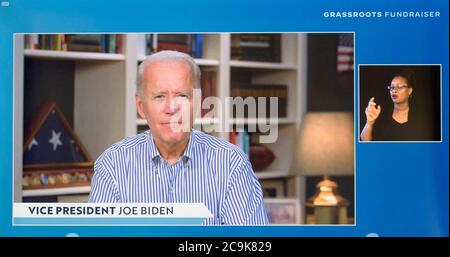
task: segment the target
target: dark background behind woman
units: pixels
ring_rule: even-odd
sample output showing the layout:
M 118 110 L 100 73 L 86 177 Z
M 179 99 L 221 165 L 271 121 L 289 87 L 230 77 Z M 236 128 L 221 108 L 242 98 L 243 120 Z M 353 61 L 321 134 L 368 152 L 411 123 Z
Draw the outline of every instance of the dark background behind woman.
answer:
M 441 141 L 441 109 L 440 111 L 441 100 L 440 93 L 441 89 L 440 66 L 436 65 L 418 66 L 367 66 L 361 65 L 359 73 L 359 86 L 360 92 L 359 105 L 360 125 L 359 130 L 362 131 L 366 122 L 365 109 L 371 97 L 375 97 L 375 102 L 382 107 L 381 115 L 392 115 L 393 104 L 387 86 L 391 84 L 392 79 L 399 71 L 407 69 L 413 71 L 416 79 L 416 84 L 409 103 L 411 109 L 411 113 L 417 121 L 429 131 L 426 141 Z

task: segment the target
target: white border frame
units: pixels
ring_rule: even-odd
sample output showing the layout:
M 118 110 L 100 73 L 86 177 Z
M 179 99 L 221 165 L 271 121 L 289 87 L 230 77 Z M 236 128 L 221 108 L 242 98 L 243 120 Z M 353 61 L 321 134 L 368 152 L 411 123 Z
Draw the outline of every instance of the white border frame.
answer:
M 167 33 L 174 34 L 178 33 L 219 34 L 244 33 L 269 33 L 292 34 L 302 34 L 306 36 L 309 34 L 328 34 L 353 33 L 354 51 L 354 56 L 353 60 L 354 64 L 353 79 L 353 113 L 354 117 L 353 121 L 356 122 L 356 105 L 355 101 L 356 93 L 356 71 L 355 67 L 356 63 L 356 31 L 341 31 L 297 31 L 293 32 L 279 31 L 260 31 L 218 32 L 205 31 L 189 32 L 185 31 L 181 32 L 174 31 L 170 32 L 87 32 L 78 32 L 72 31 L 71 34 L 124 34 L 128 35 L 133 34 L 158 33 Z M 289 226 L 293 227 L 314 226 L 344 226 L 355 227 L 357 224 L 357 196 L 356 183 L 357 185 L 356 145 L 359 141 L 359 123 L 358 126 L 358 133 L 354 135 L 354 186 L 353 190 L 354 194 L 354 224 L 305 224 L 307 223 L 282 225 L 276 224 L 268 224 L 271 226 Z M 12 227 L 16 226 L 13 221 L 13 208 L 15 193 L 15 178 L 14 178 L 16 166 L 14 162 L 15 140 L 16 140 L 14 131 L 15 127 L 16 117 L 15 113 L 16 107 L 15 97 L 17 93 L 15 85 L 16 81 L 15 75 L 16 55 L 14 53 L 13 63 L 13 110 L 13 122 L 12 126 L 13 136 L 13 152 L 12 161 L 13 182 L 11 192 L 12 192 L 11 213 L 11 223 Z M 297 90 L 297 98 L 300 93 L 299 104 L 297 107 L 300 111 L 296 115 L 299 120 L 297 130 L 298 130 L 304 113 L 306 112 L 307 83 L 307 72 L 298 68 L 296 76 L 303 75 L 297 83 L 303 86 Z M 306 188 L 299 195 L 300 200 L 299 205 L 305 207 L 300 209 L 300 217 L 304 216 L 306 222 L 306 206 L 305 204 L 306 198 L 305 194 Z M 19 33 L 13 33 L 13 54 L 16 50 L 15 39 L 17 35 L 42 34 L 34 32 L 21 32 Z M 303 51 L 307 54 L 308 44 L 306 37 L 305 41 L 297 51 Z M 297 60 L 307 67 L 307 56 L 300 56 L 301 60 Z M 306 186 L 305 176 L 301 176 L 301 186 Z M 47 32 L 44 34 L 64 34 L 68 32 Z M 243 226 L 241 225 L 227 225 L 230 226 Z M 23 40 L 23 47 L 25 48 L 25 43 Z M 359 107 L 359 95 L 358 97 L 358 109 Z M 60 226 L 71 226 L 69 224 Z M 102 226 L 98 224 L 91 226 Z M 18 51 L 24 51 L 25 49 L 21 49 Z M 359 82 L 359 72 L 358 74 L 358 84 Z M 358 141 L 355 139 L 357 135 Z M 254 225 L 246 225 L 250 227 Z M 358 65 L 358 73 L 359 71 L 359 64 Z M 441 118 L 442 120 L 442 111 Z M 442 122 L 441 127 L 442 130 Z
M 443 138 L 442 131 L 443 126 L 442 123 L 442 68 L 442 64 L 358 64 L 358 108 L 360 108 L 360 74 L 360 70 L 361 66 L 389 66 L 393 67 L 402 66 L 439 66 L 440 84 L 439 92 L 440 108 L 440 140 L 438 141 L 362 141 L 360 138 L 360 129 L 361 131 L 360 124 L 361 110 L 359 110 L 358 114 L 358 143 L 442 143 Z

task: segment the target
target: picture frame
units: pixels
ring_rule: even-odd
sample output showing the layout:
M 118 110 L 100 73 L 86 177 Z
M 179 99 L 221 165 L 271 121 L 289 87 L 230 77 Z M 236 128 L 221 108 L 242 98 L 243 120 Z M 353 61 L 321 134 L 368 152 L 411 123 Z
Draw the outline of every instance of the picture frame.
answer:
M 264 202 L 267 209 L 270 224 L 283 224 L 287 225 L 292 224 L 301 224 L 301 209 L 299 200 L 297 199 L 283 198 L 285 199 L 269 198 L 265 198 Z
M 46 189 L 72 187 L 90 186 L 94 170 L 93 166 L 94 164 L 91 157 L 59 107 L 55 101 L 45 100 L 41 104 L 26 128 L 24 135 L 23 154 L 22 189 L 25 190 Z
M 285 183 L 286 183 L 284 179 L 262 179 L 260 181 L 263 192 L 263 196 L 266 198 L 282 198 L 286 197 L 286 187 Z

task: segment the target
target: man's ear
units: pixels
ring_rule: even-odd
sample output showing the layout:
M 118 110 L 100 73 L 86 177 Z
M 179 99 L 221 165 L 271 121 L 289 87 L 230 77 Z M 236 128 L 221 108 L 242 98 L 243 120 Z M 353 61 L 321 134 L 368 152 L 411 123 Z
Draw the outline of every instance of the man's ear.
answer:
M 136 108 L 140 116 L 140 118 L 145 118 L 145 115 L 143 109 L 143 100 L 139 93 L 135 93 Z
M 202 98 L 202 93 L 200 88 L 194 88 L 193 91 L 193 118 L 194 120 L 197 118 L 201 118 Z
M 413 88 L 409 88 L 409 94 L 410 96 L 413 92 Z

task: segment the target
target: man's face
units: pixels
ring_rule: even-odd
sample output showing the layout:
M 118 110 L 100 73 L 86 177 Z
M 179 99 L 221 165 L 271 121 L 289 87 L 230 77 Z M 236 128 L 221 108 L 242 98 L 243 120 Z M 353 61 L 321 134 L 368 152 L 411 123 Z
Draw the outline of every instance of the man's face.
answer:
M 144 72 L 144 79 L 142 87 L 143 96 L 136 94 L 136 102 L 138 111 L 141 116 L 146 118 L 154 138 L 156 142 L 161 142 L 167 145 L 174 145 L 187 140 L 193 123 L 193 95 L 194 79 L 192 78 L 189 65 L 183 61 L 169 61 L 166 60 L 154 62 L 146 66 Z

